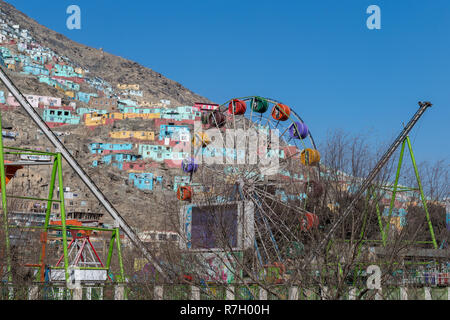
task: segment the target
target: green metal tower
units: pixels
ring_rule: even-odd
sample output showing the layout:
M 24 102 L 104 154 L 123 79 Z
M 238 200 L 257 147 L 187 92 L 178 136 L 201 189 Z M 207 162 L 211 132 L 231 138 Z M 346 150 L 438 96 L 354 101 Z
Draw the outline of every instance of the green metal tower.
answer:
M 112 229 L 71 225 L 67 223 L 67 214 L 65 206 L 63 178 L 63 163 L 61 154 L 57 153 L 4 146 L 2 134 L 0 136 L 0 180 L 3 220 L 3 226 L 5 235 L 6 253 L 6 266 L 8 282 L 13 285 L 10 234 L 11 228 L 18 228 L 31 229 L 40 231 L 41 247 L 39 262 L 28 264 L 25 266 L 37 269 L 36 276 L 36 281 L 41 282 L 45 282 L 44 274 L 46 266 L 52 270 L 56 270 L 60 269 L 64 270 L 64 277 L 67 284 L 75 279 L 71 278 L 69 271 L 70 267 L 75 267 L 80 270 L 102 270 L 109 275 L 111 270 L 111 264 L 113 255 L 114 247 L 116 247 L 120 272 L 117 278 L 118 282 L 124 281 L 124 271 L 122 258 L 119 226 Z M 106 265 L 99 267 L 79 267 L 70 265 L 68 250 L 68 234 L 70 231 L 83 232 L 90 232 L 94 231 L 105 232 L 111 232 L 111 237 L 109 243 L 109 248 L 106 261 Z M 10 194 L 9 195 L 6 186 L 15 173 L 11 173 L 8 167 L 15 167 L 16 170 L 31 165 L 44 165 L 51 166 L 51 177 L 49 183 L 48 198 L 42 198 Z M 43 226 L 14 226 L 9 224 L 8 208 L 7 204 L 10 197 L 27 201 L 46 201 L 45 222 Z M 63 259 L 63 266 L 59 267 L 55 266 L 47 266 L 46 248 L 48 244 L 48 233 L 53 230 L 61 231 L 62 237 Z M 54 202 L 59 204 L 60 215 L 61 221 L 59 225 L 50 224 L 51 213 Z M 22 161 L 20 155 L 31 156 L 46 156 L 51 161 L 45 162 Z M 59 188 L 58 197 L 54 196 L 56 184 Z M 1 122 L 1 112 L 0 115 L 0 126 L 2 129 Z M 12 159 L 7 161 L 6 157 Z

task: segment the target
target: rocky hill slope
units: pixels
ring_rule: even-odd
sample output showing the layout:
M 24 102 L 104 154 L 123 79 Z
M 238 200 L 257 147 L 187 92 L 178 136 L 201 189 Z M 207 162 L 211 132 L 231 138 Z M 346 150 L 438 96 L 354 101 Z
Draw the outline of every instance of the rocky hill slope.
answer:
M 171 188 L 170 182 L 175 170 L 168 170 L 162 166 L 152 170 L 155 175 L 165 175 L 168 186 L 153 192 L 143 191 L 131 186 L 128 180 L 128 173 L 111 166 L 93 168 L 91 155 L 88 147 L 90 143 L 98 142 L 111 143 L 126 143 L 122 141 L 115 141 L 108 136 L 111 130 L 148 130 L 152 125 L 145 119 L 127 119 L 116 123 L 98 127 L 88 130 L 83 124 L 58 127 L 53 130 L 63 134 L 62 140 L 78 161 L 127 221 L 138 230 L 171 230 L 174 226 L 168 226 L 164 216 L 177 211 L 169 210 L 166 199 L 176 200 L 176 195 Z M 187 89 L 180 84 L 165 77 L 159 73 L 126 59 L 72 41 L 66 37 L 43 26 L 5 2 L 0 0 L 0 8 L 4 25 L 11 27 L 15 24 L 20 26 L 20 30 L 26 29 L 32 38 L 32 46 L 38 44 L 40 48 L 49 48 L 58 58 L 56 63 L 62 61 L 89 71 L 87 75 L 90 79 L 99 78 L 109 84 L 114 90 L 119 83 L 137 83 L 145 100 L 155 104 L 163 99 L 172 101 L 170 106 L 192 105 L 196 102 L 211 102 L 206 98 L 202 97 Z M 13 131 L 18 133 L 16 140 L 5 140 L 5 145 L 53 151 L 53 147 L 39 131 L 36 126 L 20 107 L 16 107 L 2 111 L 3 120 L 11 126 Z M 21 72 L 21 66 L 13 70 L 7 70 L 8 74 L 23 94 L 57 97 L 66 99 L 64 92 L 39 81 L 39 77 Z M 20 191 L 33 195 L 45 196 L 49 171 L 42 168 L 28 168 L 18 173 L 21 179 L 11 183 L 11 188 L 25 188 Z M 113 223 L 105 211 L 101 209 L 94 197 L 84 187 L 80 180 L 66 164 L 64 170 L 64 185 L 82 194 L 82 198 L 90 202 L 90 210 L 95 211 L 101 210 L 105 215 L 104 223 Z M 0 46 L 7 48 L 17 57 L 25 53 L 17 50 L 20 39 L 11 44 L 7 38 Z M 78 107 L 90 107 L 87 103 L 74 99 Z M 84 83 L 80 86 L 85 91 L 96 91 Z M 0 90 L 4 90 L 6 98 L 8 92 L 4 86 L 0 84 Z M 136 143 L 132 151 L 137 153 Z M 16 64 L 22 66 L 23 62 Z M 42 66 L 46 63 L 39 62 Z
M 160 73 L 145 67 L 135 62 L 108 53 L 101 50 L 89 47 L 73 41 L 61 34 L 47 28 L 13 7 L 13 6 L 2 0 L 0 0 L 0 9 L 13 21 L 29 31 L 35 40 L 43 46 L 50 48 L 59 55 L 67 57 L 72 61 L 82 67 L 89 69 L 91 76 L 98 76 L 111 83 L 139 83 L 144 92 L 144 96 L 151 96 L 154 100 L 165 99 L 171 100 L 173 104 L 186 104 L 190 105 L 198 101 L 206 102 L 210 102 L 208 99 L 200 96 L 176 82 L 165 77 Z

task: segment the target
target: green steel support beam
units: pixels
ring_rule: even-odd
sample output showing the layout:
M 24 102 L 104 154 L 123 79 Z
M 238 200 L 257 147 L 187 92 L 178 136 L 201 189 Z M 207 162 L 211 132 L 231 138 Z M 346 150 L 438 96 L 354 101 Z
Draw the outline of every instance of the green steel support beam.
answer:
M 9 236 L 8 219 L 7 205 L 6 190 L 6 172 L 4 162 L 5 158 L 4 160 L 3 139 L 2 134 L 0 134 L 0 183 L 2 200 L 3 222 L 4 231 L 5 235 L 6 255 L 7 265 L 8 281 L 12 283 L 12 266 L 10 242 Z M 2 121 L 0 113 L 0 128 L 2 128 L 1 121 Z
M 111 237 L 110 244 L 108 252 L 107 260 L 106 264 L 106 268 L 109 270 L 112 258 L 113 250 L 115 239 L 115 233 L 113 230 Z
M 4 147 L 5 150 L 11 150 L 22 151 L 19 153 L 4 152 L 7 154 L 24 154 L 41 155 L 45 155 L 56 156 L 57 154 L 58 153 L 47 152 L 29 149 L 13 147 Z
M 51 199 L 49 198 L 43 198 L 27 197 L 11 195 L 7 195 L 8 198 L 12 198 L 24 200 L 29 200 L 44 201 L 48 201 Z M 54 202 L 62 202 L 59 200 L 54 200 L 56 199 L 50 201 Z
M 119 262 L 120 270 L 121 277 L 120 282 L 124 282 L 125 280 L 124 273 L 124 269 L 122 257 L 121 247 L 120 236 L 119 227 L 117 227 L 115 233 L 116 242 L 117 248 L 118 258 Z
M 397 190 L 403 159 L 406 142 L 406 140 L 404 140 L 401 148 L 398 165 L 397 168 L 396 176 L 392 192 L 392 194 L 386 226 L 384 227 L 385 232 L 383 232 L 383 245 L 386 246 L 386 243 L 389 232 L 390 222 L 395 201 Z M 408 140 L 408 135 L 407 138 Z
M 411 160 L 413 164 L 414 170 L 418 184 L 421 198 L 426 215 L 426 218 L 431 236 L 434 248 L 437 249 L 438 247 L 435 237 L 434 231 L 432 225 L 427 207 L 426 200 L 423 190 L 418 170 L 410 141 L 409 136 L 407 136 L 406 139 L 410 153 Z
M 67 243 L 67 238 L 66 215 L 65 211 L 64 192 L 63 182 L 62 167 L 62 159 L 61 154 L 57 154 L 58 181 L 59 193 L 59 199 L 61 203 L 60 208 L 62 230 L 63 246 L 64 256 L 65 278 L 67 283 L 69 280 L 69 275 L 68 268 L 69 264 L 68 260 Z
M 378 202 L 376 202 L 376 209 L 378 222 L 382 239 L 383 246 L 387 245 L 386 244 L 385 241 L 384 226 L 383 228 L 382 216 L 380 211 Z
M 57 171 L 57 159 L 54 159 L 54 160 L 49 188 L 49 193 L 47 205 L 45 221 L 44 226 L 44 230 L 45 234 L 48 234 L 48 228 L 50 220 L 52 203 L 53 203 L 53 199 L 54 189 Z M 46 243 L 42 243 L 42 250 L 40 255 L 39 264 L 43 265 L 45 257 L 45 249 Z M 40 280 L 41 280 L 41 275 L 40 273 L 44 270 L 40 269 L 36 276 L 40 278 L 36 278 Z M 44 240 L 47 242 L 47 239 Z

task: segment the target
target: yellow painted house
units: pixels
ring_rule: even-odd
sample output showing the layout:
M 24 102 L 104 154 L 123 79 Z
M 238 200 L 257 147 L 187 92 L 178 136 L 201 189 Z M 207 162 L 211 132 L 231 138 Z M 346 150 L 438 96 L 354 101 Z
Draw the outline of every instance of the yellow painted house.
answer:
M 71 98 L 75 98 L 75 92 L 73 91 L 65 91 L 65 95 Z
M 139 84 L 120 84 L 120 82 L 117 86 L 118 89 L 123 90 L 139 90 Z
M 160 117 L 160 113 L 123 113 L 123 119 L 141 118 L 142 119 L 159 119 Z
M 96 126 L 101 125 L 106 123 L 103 120 L 103 116 L 102 114 L 92 113 L 87 113 L 89 114 L 85 114 L 85 125 L 88 126 Z
M 84 76 L 85 72 L 82 68 L 78 67 L 73 70 L 76 72 L 76 73 Z
M 137 113 L 128 113 L 113 112 L 104 114 L 93 113 L 89 113 L 85 114 L 85 126 L 93 126 L 104 125 L 112 121 L 116 120 L 120 120 L 136 118 L 149 119 L 155 119 L 160 118 L 160 113 L 147 113 L 143 114 Z M 148 139 L 146 138 L 141 140 L 154 140 L 154 132 L 153 135 L 153 139 Z
M 155 133 L 152 131 L 117 131 L 113 132 L 110 132 L 110 137 L 116 139 L 129 139 L 148 140 L 154 140 L 155 138 Z

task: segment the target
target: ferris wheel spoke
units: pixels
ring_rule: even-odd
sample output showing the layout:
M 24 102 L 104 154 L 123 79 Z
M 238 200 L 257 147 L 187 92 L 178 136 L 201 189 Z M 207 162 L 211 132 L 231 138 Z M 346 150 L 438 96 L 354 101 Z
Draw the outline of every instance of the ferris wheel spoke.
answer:
M 289 233 L 291 233 L 294 238 L 294 240 L 299 241 L 299 240 L 296 236 L 292 234 L 292 229 L 287 226 L 283 221 L 283 219 L 279 219 L 279 222 L 275 222 L 270 216 L 265 213 L 264 213 L 269 220 L 275 225 L 279 224 L 280 225 L 284 227 Z M 277 215 L 271 207 L 267 203 L 264 199 L 264 197 L 261 197 L 261 201 L 265 203 L 263 204 L 272 212 L 274 216 L 278 216 Z M 280 232 L 288 242 L 292 240 L 287 236 L 280 230 L 279 229 Z M 259 191 L 255 191 L 256 193 Z
M 250 193 L 247 193 L 248 195 L 252 200 L 260 209 L 258 212 L 261 214 L 261 218 L 265 227 L 269 234 L 271 240 L 274 246 L 275 251 L 279 259 L 279 261 L 282 261 L 279 251 L 279 249 L 276 241 L 272 231 L 269 226 L 267 221 L 264 215 L 264 211 L 258 200 Z

